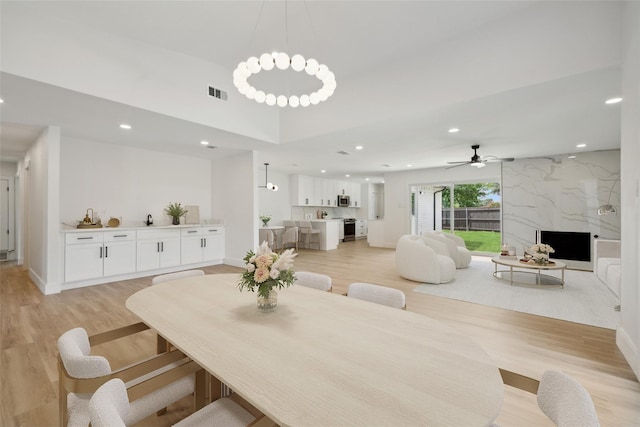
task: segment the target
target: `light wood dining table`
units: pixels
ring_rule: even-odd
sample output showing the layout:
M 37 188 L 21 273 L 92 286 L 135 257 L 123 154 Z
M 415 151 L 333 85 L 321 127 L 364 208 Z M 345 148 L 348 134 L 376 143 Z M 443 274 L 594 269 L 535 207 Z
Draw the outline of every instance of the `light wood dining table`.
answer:
M 128 298 L 125 305 L 149 326 L 280 426 L 480 426 L 490 424 L 498 415 L 503 401 L 503 384 L 498 368 L 486 352 L 471 339 L 441 322 L 419 314 L 300 286 L 294 286 L 278 291 L 278 306 L 275 312 L 263 313 L 256 309 L 256 293 L 237 290 L 240 274 L 215 274 L 176 280 L 145 288 Z

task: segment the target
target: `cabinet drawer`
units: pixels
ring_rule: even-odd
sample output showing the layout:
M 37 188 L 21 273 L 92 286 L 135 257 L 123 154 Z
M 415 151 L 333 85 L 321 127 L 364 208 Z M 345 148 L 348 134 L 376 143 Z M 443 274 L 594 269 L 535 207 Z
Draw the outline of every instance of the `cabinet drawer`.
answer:
M 188 227 L 190 228 L 185 228 L 181 229 L 181 235 L 182 237 L 195 236 L 201 236 L 203 232 L 202 227 Z
M 104 242 L 125 241 L 136 241 L 136 231 L 113 231 L 111 232 L 104 232 Z
M 205 226 L 207 227 L 203 227 L 203 231 L 204 235 L 209 235 L 224 234 L 225 230 L 224 227 L 218 226 Z
M 180 238 L 180 229 L 154 229 L 150 230 L 137 230 L 137 236 L 138 240 L 159 240 L 171 238 Z
M 66 233 L 65 240 L 65 244 L 83 244 L 90 243 L 103 242 L 103 232 L 84 232 L 80 233 Z

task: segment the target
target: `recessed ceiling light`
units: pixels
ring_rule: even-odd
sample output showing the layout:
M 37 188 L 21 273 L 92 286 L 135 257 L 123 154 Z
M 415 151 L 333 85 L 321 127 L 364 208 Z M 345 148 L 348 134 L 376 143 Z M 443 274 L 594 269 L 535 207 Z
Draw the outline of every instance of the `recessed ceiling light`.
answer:
M 120 128 L 128 130 L 132 129 L 131 128 L 131 126 L 127 124 L 120 124 Z
M 363 148 L 363 146 L 359 145 L 354 148 L 357 150 L 362 150 Z
M 203 140 L 199 142 L 201 143 L 199 144 L 204 145 L 209 145 L 209 142 L 204 140 Z
M 570 159 L 574 159 L 577 157 L 575 155 L 571 155 L 567 157 Z
M 447 131 L 450 133 L 456 133 L 460 131 L 460 129 L 456 128 L 451 128 Z
M 581 144 L 577 144 L 576 147 L 579 148 L 583 148 L 587 146 L 587 144 L 585 143 L 579 143 Z
M 319 171 L 322 173 L 326 173 L 326 170 L 322 169 L 324 170 Z
M 349 178 L 351 176 L 349 174 L 345 174 L 345 177 Z
M 406 167 L 412 167 L 412 164 L 407 164 Z
M 4 101 L 4 100 L 0 98 L 0 104 L 5 102 Z
M 620 102 L 624 99 L 620 97 L 614 97 L 616 98 L 612 98 L 605 101 L 605 104 L 615 104 Z
M 365 181 L 369 181 L 369 178 L 365 178 Z

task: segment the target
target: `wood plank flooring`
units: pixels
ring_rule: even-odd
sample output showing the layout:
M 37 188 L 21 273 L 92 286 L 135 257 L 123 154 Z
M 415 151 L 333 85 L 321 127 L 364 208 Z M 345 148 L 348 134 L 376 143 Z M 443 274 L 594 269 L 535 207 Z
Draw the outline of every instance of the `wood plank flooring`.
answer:
M 614 331 L 411 292 L 418 284 L 400 278 L 395 271 L 395 251 L 387 249 L 369 248 L 365 241 L 341 243 L 337 250 L 328 252 L 301 250 L 295 262 L 295 270 L 317 272 L 330 275 L 333 279 L 333 292 L 344 293 L 349 283 L 360 281 L 390 286 L 404 291 L 407 297 L 407 310 L 420 313 L 442 321 L 471 337 L 493 357 L 498 366 L 539 379 L 545 369 L 561 369 L 582 383 L 593 397 L 602 426 L 640 426 L 640 385 L 616 346 Z M 56 340 L 63 332 L 80 325 L 92 334 L 136 322 L 137 318 L 125 308 L 124 303 L 131 294 L 150 285 L 151 277 L 112 283 L 67 291 L 57 295 L 43 296 L 19 267 L 0 263 L 0 426 L 57 426 L 57 395 Z M 503 426 L 548 426 L 553 425 L 539 410 L 533 395 L 506 387 L 502 412 L 496 422 Z M 152 355 L 156 344 L 151 330 L 96 350 L 109 359 L 114 369 L 138 359 Z M 168 412 L 160 417 L 152 416 L 140 422 L 138 426 L 168 426 L 190 414 L 190 400 L 186 399 L 170 407 Z M 226 266 L 205 267 L 207 274 L 239 272 L 237 268 Z

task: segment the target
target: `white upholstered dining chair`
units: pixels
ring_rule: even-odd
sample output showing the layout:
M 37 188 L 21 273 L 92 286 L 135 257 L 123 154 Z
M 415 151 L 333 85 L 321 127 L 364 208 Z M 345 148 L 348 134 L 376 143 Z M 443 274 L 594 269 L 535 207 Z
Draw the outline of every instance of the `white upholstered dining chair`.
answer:
M 320 290 L 328 292 L 332 292 L 332 281 L 331 277 L 326 275 L 310 272 L 303 271 L 299 271 L 295 273 L 296 280 L 295 284 Z
M 347 297 L 350 297 L 375 303 L 384 305 L 395 308 L 406 309 L 406 299 L 405 294 L 401 291 L 393 288 L 367 283 L 353 283 L 348 286 L 347 293 Z
M 125 385 L 119 378 L 107 382 L 97 390 L 91 399 L 89 405 L 90 418 L 92 427 L 124 427 L 131 424 L 127 420 L 132 409 Z M 244 427 L 256 419 L 253 415 L 229 398 L 220 398 L 174 425 L 178 427 L 193 427 L 197 426 L 218 427 Z
M 202 400 L 194 403 L 196 408 L 204 403 L 204 370 L 177 350 L 160 354 L 156 356 L 133 364 L 121 369 L 113 371 L 109 362 L 104 356 L 91 355 L 91 346 L 101 344 L 149 329 L 144 323 L 138 323 L 89 337 L 83 328 L 74 328 L 64 333 L 58 340 L 59 358 L 58 362 L 59 376 L 59 413 L 61 426 L 88 426 L 90 419 L 88 407 L 91 396 L 101 385 L 114 378 L 119 378 L 124 381 L 132 396 L 131 409 L 126 419 L 131 424 L 161 410 L 170 404 L 194 393 L 196 389 L 196 374 L 198 378 L 198 396 L 202 396 Z
M 559 427 L 596 427 L 600 425 L 591 396 L 583 386 L 574 379 L 560 371 L 554 370 L 548 370 L 544 372 L 540 381 L 504 369 L 500 369 L 504 384 L 532 393 L 537 395 L 537 402 L 539 407 L 545 415 Z
M 269 247 L 269 248 L 274 249 L 274 244 L 275 242 L 274 237 L 274 233 L 272 230 L 266 229 L 260 229 L 259 232 L 259 243 L 261 244 L 266 241 Z

